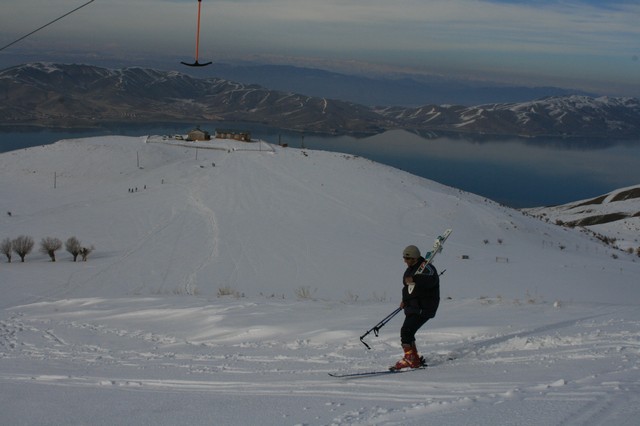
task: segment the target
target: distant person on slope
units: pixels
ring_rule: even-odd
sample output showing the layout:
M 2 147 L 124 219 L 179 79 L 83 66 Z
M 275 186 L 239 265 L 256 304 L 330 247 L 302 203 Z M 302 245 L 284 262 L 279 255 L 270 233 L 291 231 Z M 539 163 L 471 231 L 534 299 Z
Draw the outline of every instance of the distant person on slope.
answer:
M 407 267 L 403 275 L 402 301 L 400 305 L 405 314 L 405 319 L 401 329 L 401 341 L 405 356 L 395 364 L 394 369 L 413 368 L 421 367 L 425 360 L 419 356 L 415 341 L 415 334 L 427 321 L 435 316 L 440 301 L 439 276 L 435 267 L 431 264 L 427 265 L 422 273 L 416 274 L 417 270 L 425 259 L 421 255 L 419 250 L 415 245 L 410 245 L 403 250 L 403 259 Z

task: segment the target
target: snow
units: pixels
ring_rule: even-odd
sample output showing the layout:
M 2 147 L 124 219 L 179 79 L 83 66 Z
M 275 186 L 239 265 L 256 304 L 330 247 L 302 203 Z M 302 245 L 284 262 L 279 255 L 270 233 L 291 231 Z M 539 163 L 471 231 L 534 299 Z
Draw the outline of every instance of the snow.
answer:
M 582 200 L 564 205 L 526 209 L 527 213 L 555 223 L 559 221 L 565 223 L 573 223 L 590 219 L 596 223 L 584 227 L 584 229 L 611 240 L 614 246 L 621 250 L 636 251 L 640 248 L 640 185 L 621 188 L 590 200 Z M 608 221 L 606 217 L 615 217 L 620 219 L 613 221 Z
M 640 320 L 637 255 L 618 250 L 579 230 L 563 228 L 470 194 L 350 155 L 221 140 L 193 144 L 154 137 L 111 137 L 70 140 L 0 155 L 0 239 L 31 235 L 37 243 L 48 235 L 64 240 L 72 236 L 95 248 L 87 262 L 72 262 L 69 254 L 61 250 L 55 263 L 35 249 L 24 262 L 0 263 L 0 404 L 3 424 L 28 425 L 176 425 L 385 425 L 400 424 L 635 425 L 640 409 Z M 328 372 L 361 372 L 386 368 L 399 357 L 399 316 L 366 340 L 373 349 L 368 351 L 358 338 L 398 306 L 403 265 L 400 253 L 408 243 L 427 251 L 435 237 L 450 226 L 454 231 L 434 263 L 442 272 L 442 303 L 437 316 L 418 333 L 418 347 L 431 365 L 424 371 L 349 380 L 329 377 Z M 614 230 L 632 242 L 637 230 L 621 226 Z

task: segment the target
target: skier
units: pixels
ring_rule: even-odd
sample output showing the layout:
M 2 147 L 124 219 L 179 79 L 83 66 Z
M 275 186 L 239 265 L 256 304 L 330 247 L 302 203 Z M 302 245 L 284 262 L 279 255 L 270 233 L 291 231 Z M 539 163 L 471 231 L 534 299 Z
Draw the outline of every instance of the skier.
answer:
M 428 264 L 421 274 L 416 274 L 417 269 L 425 259 L 421 256 L 418 246 L 410 245 L 403 250 L 403 258 L 407 268 L 403 275 L 402 301 L 400 305 L 405 314 L 405 319 L 400 331 L 402 348 L 404 352 L 403 358 L 396 363 L 393 369 L 397 370 L 405 368 L 416 368 L 424 365 L 424 359 L 418 355 L 415 340 L 415 334 L 427 321 L 435 316 L 440 301 L 439 276 L 436 269 L 432 264 Z

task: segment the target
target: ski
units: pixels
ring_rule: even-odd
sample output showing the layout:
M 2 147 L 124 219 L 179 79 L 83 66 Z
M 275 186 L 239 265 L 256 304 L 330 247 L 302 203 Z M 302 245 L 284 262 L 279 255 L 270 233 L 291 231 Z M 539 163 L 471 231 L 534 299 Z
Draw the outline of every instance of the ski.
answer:
M 444 242 L 447 240 L 453 229 L 449 228 L 441 235 L 436 238 L 433 245 L 431 250 L 424 255 L 425 259 L 416 271 L 416 275 L 422 273 L 427 266 L 432 262 L 437 253 L 442 252 Z
M 397 370 L 392 369 L 372 371 L 353 373 L 328 373 L 330 377 L 339 378 L 343 378 L 347 379 L 352 378 L 359 378 L 380 376 L 405 373 L 427 369 L 426 365 L 421 367 Z
M 406 373 L 409 372 L 423 370 L 430 366 L 432 367 L 438 365 L 451 361 L 455 361 L 458 356 L 454 353 L 450 353 L 446 354 L 440 354 L 430 357 L 428 361 L 423 357 L 420 357 L 422 365 L 416 368 L 408 368 L 396 370 L 395 367 L 390 367 L 386 370 L 377 370 L 352 373 L 328 373 L 330 377 L 350 379 L 351 378 L 359 378 L 381 376 L 392 374 Z

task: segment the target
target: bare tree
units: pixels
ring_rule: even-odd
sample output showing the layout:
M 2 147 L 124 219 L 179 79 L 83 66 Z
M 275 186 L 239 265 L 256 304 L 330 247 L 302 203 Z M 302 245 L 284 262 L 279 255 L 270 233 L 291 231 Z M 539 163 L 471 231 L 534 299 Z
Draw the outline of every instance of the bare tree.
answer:
M 0 244 L 0 252 L 4 254 L 7 258 L 8 263 L 11 263 L 13 249 L 12 248 L 12 242 L 9 238 L 5 238 Z
M 82 247 L 80 253 L 81 256 L 83 261 L 87 261 L 87 259 L 90 253 L 94 250 L 94 246 L 90 246 L 92 247 Z
M 30 253 L 33 249 L 34 243 L 33 239 L 28 236 L 22 235 L 12 240 L 12 247 L 14 252 L 21 258 L 21 262 L 24 262 L 26 255 Z
M 80 242 L 75 236 L 68 238 L 65 244 L 65 248 L 73 257 L 73 261 L 76 262 L 77 258 L 80 253 L 82 249 L 82 247 Z
M 52 262 L 56 262 L 55 252 L 62 247 L 62 243 L 60 239 L 50 237 L 46 237 L 41 240 L 40 253 L 46 254 L 50 257 Z

